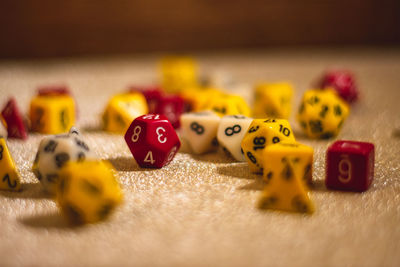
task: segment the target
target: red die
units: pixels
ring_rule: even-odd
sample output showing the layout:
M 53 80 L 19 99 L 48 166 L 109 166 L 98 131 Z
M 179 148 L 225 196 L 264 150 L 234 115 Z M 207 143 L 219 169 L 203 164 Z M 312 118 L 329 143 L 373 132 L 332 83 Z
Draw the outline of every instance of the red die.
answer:
M 349 103 L 355 102 L 358 98 L 359 93 L 355 81 L 353 74 L 351 72 L 342 70 L 343 71 L 331 71 L 326 73 L 322 79 L 320 84 L 321 88 L 325 88 L 330 87 L 336 90 L 339 95 L 346 101 Z
M 130 92 L 138 92 L 142 93 L 145 98 L 148 105 L 149 111 L 149 113 L 157 113 L 156 109 L 162 96 L 162 91 L 159 87 L 155 86 L 146 86 L 148 87 L 141 86 L 143 87 L 136 86 L 132 86 L 128 88 Z
M 348 141 L 340 140 L 331 145 L 327 151 L 326 166 L 326 181 L 325 181 L 327 188 L 331 189 L 362 192 L 367 190 L 372 182 L 374 174 L 374 145 L 370 143 L 353 141 Z
M 3 118 L 6 123 L 7 127 L 8 137 L 13 138 L 26 139 L 27 137 L 27 132 L 24 123 L 23 118 L 20 113 L 15 100 L 14 98 L 11 98 L 7 103 L 1 113 Z
M 38 87 L 38 95 L 41 96 L 52 96 L 67 95 L 71 95 L 71 94 L 67 86 L 65 85 L 48 85 L 46 86 L 42 86 Z
M 134 120 L 128 129 L 125 135 L 125 140 L 132 154 L 136 161 L 141 167 L 156 168 L 160 168 L 168 164 L 174 157 L 181 145 L 178 137 L 174 129 L 165 116 L 157 114 L 149 114 L 138 117 Z
M 156 109 L 156 113 L 161 114 L 167 117 L 167 118 L 171 123 L 174 128 L 179 128 L 180 126 L 180 117 L 181 115 L 184 111 L 184 100 L 179 96 L 173 95 L 168 96 L 162 97 Z

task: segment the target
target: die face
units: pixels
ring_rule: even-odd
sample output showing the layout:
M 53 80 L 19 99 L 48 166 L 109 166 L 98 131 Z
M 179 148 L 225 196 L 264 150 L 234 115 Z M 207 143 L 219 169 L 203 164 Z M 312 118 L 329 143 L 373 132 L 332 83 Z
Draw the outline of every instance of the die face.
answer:
M 293 93 L 293 86 L 289 83 L 282 82 L 280 83 L 260 84 L 256 87 L 254 109 L 254 113 L 256 117 L 267 117 L 287 119 L 289 118 L 291 111 L 291 104 Z
M 40 133 L 49 134 L 53 134 L 66 133 L 75 123 L 75 106 L 73 98 L 64 95 L 62 96 L 38 96 L 32 99 L 30 107 L 30 115 L 32 130 Z
M 197 66 L 195 62 L 192 58 L 186 57 L 167 57 L 162 59 L 161 64 L 161 74 L 162 86 L 167 92 L 171 93 L 175 93 L 179 92 L 188 87 L 193 87 L 197 85 Z
M 180 147 L 180 141 L 175 131 L 170 123 L 165 116 L 158 114 L 146 114 L 148 115 L 141 116 L 134 120 L 125 135 L 125 140 L 139 166 L 149 168 L 160 168 L 168 164 L 174 157 Z
M 372 182 L 374 173 L 374 149 L 373 144 L 361 142 L 342 141 L 338 141 L 328 148 L 326 162 L 327 169 L 326 172 L 326 186 L 331 189 L 362 192 L 367 190 Z
M 221 118 L 221 120 L 218 127 L 217 138 L 220 145 L 227 149 L 230 154 L 238 161 L 246 161 L 246 160 L 241 148 L 241 142 L 251 123 L 253 119 L 246 117 L 242 115 L 229 115 Z
M 184 113 L 181 117 L 181 121 L 182 135 L 189 143 L 193 153 L 197 154 L 201 154 L 209 152 L 216 150 L 218 146 L 217 135 L 218 126 L 220 121 L 220 117 L 213 112 L 198 112 L 196 113 Z
M 94 159 L 95 156 L 86 143 L 78 134 L 66 134 L 63 135 L 47 137 L 42 140 L 39 146 L 32 169 L 34 173 L 46 191 L 51 194 L 55 193 L 57 183 L 59 179 L 59 171 L 64 165 L 71 161 L 75 161 L 82 162 L 88 159 Z
M 23 119 L 19 110 L 17 106 L 16 102 L 14 98 L 11 98 L 7 103 L 3 110 L 2 110 L 1 114 L 5 122 L 6 122 L 7 128 L 8 137 L 11 138 L 15 138 L 24 139 L 28 138 L 27 131 L 23 122 Z
M 334 88 L 337 92 L 343 99 L 349 103 L 352 103 L 357 101 L 359 93 L 355 81 L 354 76 L 351 72 L 347 71 L 331 71 L 326 73 L 322 79 L 320 84 L 322 88 Z
M 250 170 L 255 173 L 263 173 L 262 158 L 263 150 L 269 145 L 278 143 L 284 140 L 289 141 L 295 141 L 294 135 L 290 125 L 288 121 L 283 119 L 255 119 L 251 124 L 241 143 L 241 147 L 245 155 L 246 159 L 249 164 Z
M 242 97 L 235 95 L 228 95 L 224 94 L 214 98 L 210 99 L 202 106 L 203 110 L 211 110 L 215 112 L 220 116 L 240 114 L 246 116 L 250 116 L 251 111 L 244 99 Z
M 182 98 L 178 96 L 166 96 L 162 98 L 161 98 L 155 113 L 165 115 L 175 129 L 180 127 L 180 115 L 183 113 L 184 109 L 184 102 Z
M 5 139 L 0 137 L 0 190 L 4 190 L 19 191 L 21 188 L 20 180 L 20 176 L 15 165 L 14 161 L 11 156 L 8 149 Z
M 302 128 L 309 137 L 314 138 L 329 138 L 337 135 L 349 113 L 349 109 L 346 103 L 339 98 L 332 90 L 309 90 L 304 94 L 303 99 L 300 105 L 298 115 L 298 120 Z
M 62 212 L 70 222 L 76 224 L 89 223 L 93 223 L 107 218 L 115 207 L 122 201 L 122 193 L 117 180 L 116 173 L 112 166 L 106 162 L 87 161 L 81 163 L 75 162 L 71 162 L 61 169 L 60 174 L 60 181 L 57 187 L 57 203 L 60 207 Z

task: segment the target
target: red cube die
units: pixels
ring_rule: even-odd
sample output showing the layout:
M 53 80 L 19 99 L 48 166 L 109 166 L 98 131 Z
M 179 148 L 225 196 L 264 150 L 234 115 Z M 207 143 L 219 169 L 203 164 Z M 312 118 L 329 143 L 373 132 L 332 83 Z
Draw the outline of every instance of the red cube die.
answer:
M 167 118 L 175 129 L 180 127 L 180 117 L 181 115 L 184 111 L 184 100 L 180 96 L 172 95 L 168 95 L 170 96 L 165 96 L 161 98 L 159 103 L 156 109 L 156 113 L 161 114 L 167 117 Z
M 149 114 L 138 117 L 134 120 L 128 129 L 125 135 L 125 140 L 132 154 L 139 166 L 150 168 L 160 168 L 168 164 L 174 157 L 181 145 L 178 137 L 174 129 L 171 124 L 165 116 L 157 114 Z
M 23 118 L 17 106 L 16 102 L 14 98 L 11 98 L 7 103 L 3 110 L 2 110 L 1 114 L 7 126 L 7 130 L 8 136 L 9 138 L 13 138 L 26 139 L 28 135 L 27 136 L 27 131 L 25 126 L 24 123 Z
M 374 174 L 374 146 L 372 143 L 340 140 L 331 145 L 327 151 L 326 166 L 326 187 L 330 189 L 361 192 L 367 190 L 372 182 Z
M 71 95 L 71 94 L 68 87 L 65 85 L 45 85 L 47 86 L 42 86 L 38 87 L 37 91 L 39 96 L 52 96 L 67 95 Z
M 149 113 L 157 113 L 156 109 L 163 94 L 161 89 L 157 86 L 130 86 L 129 89 L 130 92 L 138 92 L 142 93 L 145 98 L 148 105 L 149 111 Z
M 356 84 L 353 74 L 349 71 L 341 70 L 335 71 L 330 71 L 326 73 L 322 79 L 320 84 L 321 88 L 327 88 L 329 87 L 334 89 L 343 99 L 349 103 L 355 102 L 358 98 L 359 93 Z

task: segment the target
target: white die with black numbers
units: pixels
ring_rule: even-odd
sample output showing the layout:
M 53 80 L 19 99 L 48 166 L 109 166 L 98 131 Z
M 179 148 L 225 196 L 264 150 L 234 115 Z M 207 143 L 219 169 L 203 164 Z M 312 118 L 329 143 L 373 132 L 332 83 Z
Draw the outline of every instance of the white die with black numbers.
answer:
M 193 153 L 197 154 L 201 154 L 209 152 L 214 151 L 218 148 L 218 142 L 216 137 L 217 133 L 218 126 L 220 121 L 220 117 L 211 111 L 205 111 L 203 112 L 199 112 L 185 113 L 181 115 L 181 128 L 183 137 L 187 140 L 191 149 Z
M 83 161 L 87 159 L 94 159 L 96 158 L 94 154 L 83 140 L 78 131 L 74 128 L 72 128 L 68 134 L 48 136 L 42 139 L 39 146 L 32 169 L 35 175 L 41 183 L 45 191 L 54 194 L 56 190 L 56 186 L 59 178 L 59 170 L 69 161 Z
M 242 115 L 229 115 L 222 117 L 218 128 L 217 137 L 219 144 L 224 148 L 238 161 L 246 161 L 243 153 L 241 147 L 241 143 L 244 136 L 253 119 Z

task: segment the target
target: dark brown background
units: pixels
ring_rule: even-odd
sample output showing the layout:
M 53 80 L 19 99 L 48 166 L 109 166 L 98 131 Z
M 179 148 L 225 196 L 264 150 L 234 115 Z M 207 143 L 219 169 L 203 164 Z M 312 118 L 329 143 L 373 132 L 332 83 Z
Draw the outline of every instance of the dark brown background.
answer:
M 135 1 L 121 0 L 112 1 L 104 0 L 70 0 L 66 1 L 39 0 L 35 1 L 0 1 L 0 57 L 35 57 L 132 53 L 147 51 L 173 51 L 230 48 L 242 48 L 284 45 L 380 45 L 384 44 L 395 45 L 400 43 L 400 0 L 256 0 L 252 1 L 238 0 L 187 0 L 183 1 L 173 0 L 139 0 Z

